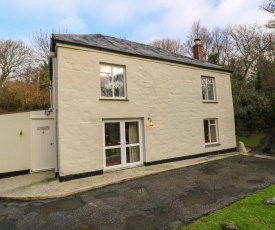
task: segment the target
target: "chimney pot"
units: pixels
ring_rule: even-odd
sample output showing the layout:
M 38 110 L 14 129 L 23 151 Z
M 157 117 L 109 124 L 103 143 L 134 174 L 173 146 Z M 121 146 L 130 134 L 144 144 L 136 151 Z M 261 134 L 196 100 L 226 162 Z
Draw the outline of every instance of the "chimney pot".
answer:
M 201 61 L 203 60 L 203 47 L 201 43 L 201 40 L 199 38 L 195 38 L 197 39 L 194 39 L 195 45 L 193 47 L 193 58 Z
M 194 39 L 194 41 L 196 45 L 200 45 L 201 44 L 201 40 L 199 38 L 195 38 L 197 39 Z

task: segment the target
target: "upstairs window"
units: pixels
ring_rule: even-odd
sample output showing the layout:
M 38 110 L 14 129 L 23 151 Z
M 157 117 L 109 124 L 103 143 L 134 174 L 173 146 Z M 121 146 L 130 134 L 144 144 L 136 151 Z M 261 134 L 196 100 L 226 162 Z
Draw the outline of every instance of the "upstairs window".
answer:
M 110 98 L 125 99 L 125 93 L 126 95 L 125 88 L 125 69 L 123 66 L 109 65 L 105 64 L 101 64 L 100 67 L 100 76 L 101 96 L 103 98 Z
M 205 143 L 206 145 L 211 144 L 219 143 L 218 142 L 218 134 L 217 119 L 205 119 L 204 122 L 204 129 Z
M 215 83 L 214 78 L 208 77 L 203 77 L 201 78 L 202 88 L 202 95 L 203 101 L 214 101 L 216 100 L 215 91 Z

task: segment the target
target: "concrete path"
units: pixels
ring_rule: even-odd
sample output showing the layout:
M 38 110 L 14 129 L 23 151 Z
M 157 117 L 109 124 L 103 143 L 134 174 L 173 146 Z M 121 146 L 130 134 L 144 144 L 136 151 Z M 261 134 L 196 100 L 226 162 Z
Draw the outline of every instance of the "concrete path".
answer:
M 108 230 L 116 229 L 121 230 L 175 230 L 199 218 L 231 204 L 266 187 L 275 183 L 275 173 L 274 160 L 242 155 L 238 155 L 218 160 L 213 160 L 192 166 L 180 168 L 133 180 L 118 184 L 111 185 L 63 198 L 57 199 L 26 201 L 0 201 L 0 230 L 20 230 L 24 229 L 41 230 L 50 230 L 54 229 L 63 230 L 71 229 Z M 153 168 L 141 167 L 146 171 L 151 171 Z M 77 180 L 72 182 L 76 184 L 81 183 Z M 127 174 L 126 171 L 120 171 L 119 173 Z M 94 177 L 91 181 L 90 184 L 94 183 Z M 159 167 L 155 167 L 155 174 Z M 137 176 L 141 176 L 140 170 Z M 109 172 L 109 176 L 115 174 Z M 115 183 L 115 179 L 109 181 Z
M 255 157 L 262 158 L 266 159 L 275 160 L 275 156 L 273 155 L 262 154 L 258 154 L 251 152 L 247 153 L 240 153 L 243 155 Z
M 30 200 L 34 200 L 66 197 L 72 195 L 109 185 L 131 180 L 167 171 L 185 167 L 211 161 L 214 161 L 238 155 L 238 152 L 224 154 L 181 161 L 162 164 L 144 167 L 145 166 L 140 167 L 105 173 L 102 175 L 69 181 L 60 183 L 57 179 L 54 178 L 54 172 L 42 172 L 2 179 L 0 179 L 0 199 Z

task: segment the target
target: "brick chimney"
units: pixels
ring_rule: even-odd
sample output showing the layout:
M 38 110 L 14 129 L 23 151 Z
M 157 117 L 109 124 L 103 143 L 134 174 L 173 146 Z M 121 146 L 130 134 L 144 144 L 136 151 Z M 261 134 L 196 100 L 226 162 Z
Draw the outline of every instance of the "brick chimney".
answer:
M 193 58 L 198 60 L 203 61 L 203 47 L 201 43 L 201 40 L 198 38 L 197 38 L 194 40 L 195 44 L 193 47 Z

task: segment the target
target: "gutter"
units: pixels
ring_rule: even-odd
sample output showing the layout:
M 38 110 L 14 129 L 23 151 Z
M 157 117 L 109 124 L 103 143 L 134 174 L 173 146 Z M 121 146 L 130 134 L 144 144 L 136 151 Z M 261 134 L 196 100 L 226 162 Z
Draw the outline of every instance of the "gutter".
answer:
M 51 108 L 47 111 L 53 112 L 55 125 L 55 150 L 56 154 L 55 159 L 55 170 L 56 178 L 59 172 L 59 164 L 60 166 L 59 154 L 58 131 L 58 124 L 57 111 L 58 113 L 57 106 L 58 106 L 57 99 L 57 69 L 56 71 L 57 64 L 56 66 L 57 58 L 57 51 L 53 50 L 54 47 L 51 46 L 50 59 L 50 78 L 51 86 L 50 90 L 51 104 Z

